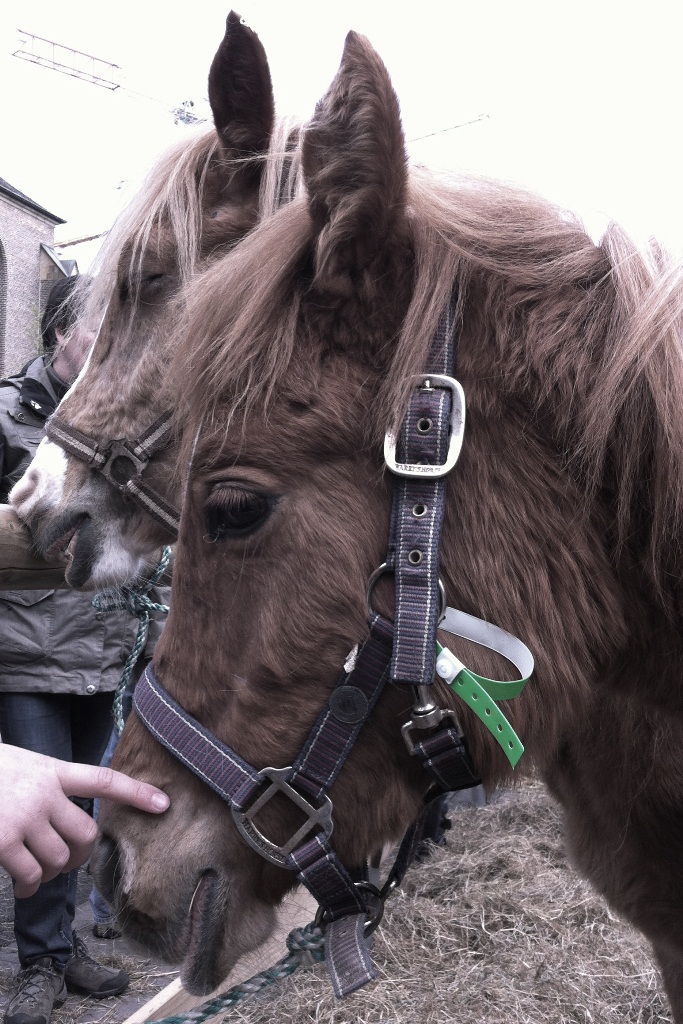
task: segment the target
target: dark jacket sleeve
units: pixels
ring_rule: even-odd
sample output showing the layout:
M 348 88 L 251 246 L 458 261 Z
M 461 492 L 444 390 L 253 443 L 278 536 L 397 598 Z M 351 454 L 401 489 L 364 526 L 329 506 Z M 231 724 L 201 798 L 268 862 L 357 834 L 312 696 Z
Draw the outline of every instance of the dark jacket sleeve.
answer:
M 12 488 L 22 476 L 34 456 L 43 435 L 43 424 L 37 420 L 34 424 L 27 415 L 27 422 L 23 426 L 23 437 L 17 429 L 17 425 L 12 419 L 10 411 L 4 405 L 0 407 L 0 502 L 5 503 Z

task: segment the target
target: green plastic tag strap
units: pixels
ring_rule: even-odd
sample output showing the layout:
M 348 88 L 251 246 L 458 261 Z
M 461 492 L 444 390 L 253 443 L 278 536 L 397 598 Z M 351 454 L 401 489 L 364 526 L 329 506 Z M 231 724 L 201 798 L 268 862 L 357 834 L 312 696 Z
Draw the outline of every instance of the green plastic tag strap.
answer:
M 445 680 L 456 695 L 468 705 L 491 733 L 502 749 L 514 769 L 525 749 L 514 730 L 487 691 L 484 684 L 488 682 L 465 668 L 448 648 L 444 648 L 437 642 L 437 674 Z
M 463 669 L 453 682 L 449 684 L 454 693 L 468 705 L 491 733 L 502 749 L 512 767 L 516 766 L 524 751 L 524 747 L 511 725 L 484 688 L 467 669 Z
M 509 722 L 497 706 L 495 700 L 510 699 L 520 694 L 533 670 L 534 662 L 530 651 L 522 642 L 505 631 L 489 623 L 448 607 L 440 624 L 440 628 L 480 644 L 495 651 L 513 663 L 522 675 L 522 679 L 507 681 L 491 680 L 467 669 L 451 651 L 437 642 L 437 674 L 447 682 L 452 690 L 468 705 L 491 733 L 501 747 L 512 767 L 516 766 L 524 751 L 524 747 Z

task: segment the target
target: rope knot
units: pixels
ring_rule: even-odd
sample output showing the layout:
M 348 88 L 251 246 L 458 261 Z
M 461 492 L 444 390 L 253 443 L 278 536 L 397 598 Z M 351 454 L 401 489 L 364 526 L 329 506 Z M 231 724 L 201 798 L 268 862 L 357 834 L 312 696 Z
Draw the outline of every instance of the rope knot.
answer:
M 92 601 L 93 608 L 101 612 L 107 612 L 120 610 L 128 612 L 133 617 L 141 618 L 146 614 L 163 607 L 156 605 L 142 592 L 125 587 L 120 587 L 103 591 L 95 595 Z
M 321 929 L 313 923 L 309 923 L 306 927 L 293 929 L 289 934 L 286 941 L 287 948 L 292 955 L 309 954 L 312 961 L 321 962 L 324 958 L 324 935 Z

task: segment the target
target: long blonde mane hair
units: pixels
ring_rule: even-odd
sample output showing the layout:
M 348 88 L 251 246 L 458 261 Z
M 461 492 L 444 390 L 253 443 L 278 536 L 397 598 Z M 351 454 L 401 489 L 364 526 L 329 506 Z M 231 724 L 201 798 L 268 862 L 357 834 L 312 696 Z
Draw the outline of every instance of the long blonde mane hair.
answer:
M 220 140 L 212 128 L 169 147 L 148 173 L 131 201 L 121 213 L 107 236 L 93 265 L 94 284 L 89 292 L 84 315 L 96 322 L 101 318 L 117 281 L 124 253 L 131 277 L 139 275 L 143 258 L 154 230 L 162 224 L 170 230 L 176 254 L 176 261 L 181 285 L 186 284 L 197 269 L 200 250 L 205 181 L 213 161 L 220 157 Z M 282 205 L 303 192 L 298 143 L 302 127 L 298 118 L 281 117 L 276 120 L 267 153 L 261 158 L 264 164 L 259 197 L 259 220 L 267 219 Z

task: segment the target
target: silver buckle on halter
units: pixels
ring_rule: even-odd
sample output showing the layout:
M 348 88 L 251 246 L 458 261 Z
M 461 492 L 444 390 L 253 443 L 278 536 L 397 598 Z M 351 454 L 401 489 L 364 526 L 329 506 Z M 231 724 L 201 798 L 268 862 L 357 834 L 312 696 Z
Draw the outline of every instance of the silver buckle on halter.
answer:
M 123 490 L 131 479 L 140 478 L 149 460 L 137 456 L 130 450 L 128 441 L 123 440 L 115 440 L 110 443 L 106 450 L 106 460 L 99 470 L 117 490 Z
M 316 808 L 287 782 L 287 778 L 292 772 L 292 767 L 280 768 L 266 767 L 259 772 L 259 781 L 270 780 L 270 784 L 246 811 L 240 811 L 233 807 L 232 813 L 237 829 L 248 844 L 267 860 L 281 867 L 287 867 L 287 857 L 301 842 L 306 835 L 318 826 L 328 838 L 333 832 L 332 810 L 333 806 L 330 798 L 324 795 L 322 804 Z M 307 816 L 307 820 L 284 844 L 278 845 L 267 839 L 254 823 L 253 818 L 273 797 L 278 792 L 289 798 Z
M 463 389 L 459 382 L 450 376 L 435 374 L 422 374 L 417 377 L 417 386 L 429 390 L 438 387 L 451 391 L 451 405 L 449 446 L 446 461 L 440 465 L 416 463 L 397 463 L 396 458 L 397 437 L 390 431 L 386 433 L 384 444 L 384 459 L 389 470 L 399 477 L 416 477 L 430 479 L 437 479 L 446 475 L 455 465 L 459 457 L 463 441 L 465 421 L 465 398 Z
M 443 709 L 434 704 L 428 694 L 429 687 L 415 687 L 415 702 L 412 709 L 411 719 L 402 726 L 401 733 L 408 751 L 412 757 L 415 753 L 415 742 L 410 734 L 413 730 L 422 731 L 434 728 L 440 725 L 445 719 L 450 718 L 456 731 L 462 736 L 462 731 L 456 713 L 450 709 Z

